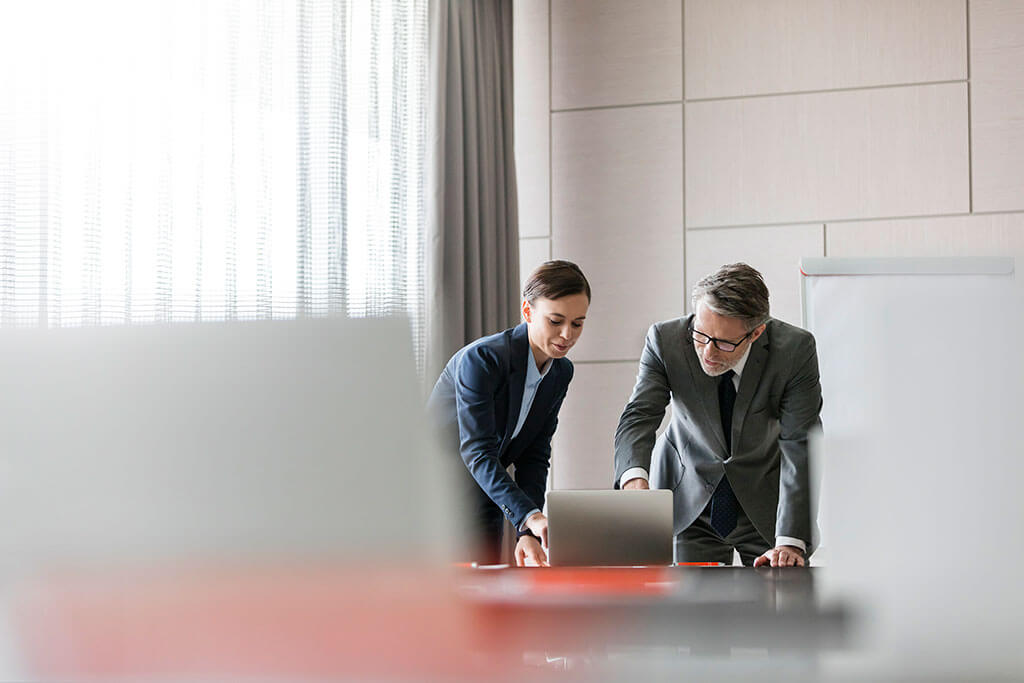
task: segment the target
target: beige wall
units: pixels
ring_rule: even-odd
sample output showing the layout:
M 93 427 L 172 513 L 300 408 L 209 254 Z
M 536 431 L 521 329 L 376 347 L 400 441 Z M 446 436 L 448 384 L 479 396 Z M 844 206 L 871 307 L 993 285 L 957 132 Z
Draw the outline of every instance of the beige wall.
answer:
M 552 485 L 559 488 L 608 487 L 612 477 L 612 441 L 617 418 L 631 390 L 646 328 L 653 322 L 685 313 L 691 284 L 721 263 L 743 260 L 760 269 L 769 281 L 774 316 L 800 324 L 798 260 L 803 256 L 1024 255 L 1024 2 L 1009 0 L 515 0 L 516 134 L 523 273 L 552 256 L 577 261 L 592 281 L 594 299 L 583 337 L 572 357 L 577 375 L 563 408 L 554 446 Z

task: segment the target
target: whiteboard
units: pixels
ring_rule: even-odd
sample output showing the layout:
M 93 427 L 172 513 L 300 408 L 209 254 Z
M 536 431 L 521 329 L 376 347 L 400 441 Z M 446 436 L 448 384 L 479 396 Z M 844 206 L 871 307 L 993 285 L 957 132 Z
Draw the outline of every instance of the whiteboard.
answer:
M 867 276 L 886 278 L 885 282 L 898 286 L 909 283 L 908 278 L 917 278 L 919 283 L 930 284 L 936 278 L 967 277 L 1013 276 L 1015 259 L 1008 257 L 851 258 L 803 257 L 800 264 L 802 317 L 803 327 L 813 332 L 814 316 L 822 313 L 822 307 L 832 299 L 827 290 L 834 289 L 839 292 L 839 302 L 856 294 L 856 282 L 867 283 L 862 278 Z M 841 278 L 838 282 L 821 278 Z M 826 294 L 816 293 L 815 289 L 825 290 Z M 996 286 L 1001 286 L 1000 281 L 996 280 Z
M 1012 339 L 1012 317 L 1002 313 L 1020 308 L 1013 298 L 1014 259 L 1010 258 L 802 258 L 800 267 L 803 326 L 816 336 L 823 399 L 823 437 L 812 451 L 816 479 L 820 478 L 819 521 L 821 554 L 816 563 L 834 565 L 841 555 L 852 556 L 860 538 L 892 537 L 893 529 L 884 509 L 876 519 L 863 513 L 874 501 L 889 500 L 905 493 L 891 488 L 899 478 L 888 474 L 906 465 L 906 478 L 919 477 L 913 458 L 928 457 L 917 453 L 893 454 L 889 446 L 902 438 L 913 445 L 913 435 L 904 433 L 910 424 L 927 424 L 928 416 L 951 411 L 959 399 L 984 392 L 968 385 L 978 368 L 972 367 L 970 345 L 972 338 Z M 925 508 L 932 505 L 926 490 L 915 491 Z M 937 482 L 933 492 L 952 482 Z M 948 476 L 961 476 L 950 466 Z M 976 352 L 978 356 L 989 356 L 990 350 Z M 909 405 L 913 415 L 903 413 Z
M 1024 414 L 1024 354 L 1019 353 L 1024 331 L 1024 296 L 1011 258 L 986 259 L 805 259 L 801 262 L 804 323 L 817 339 L 823 395 L 823 435 L 812 450 L 816 472 L 822 473 L 819 522 L 828 570 L 816 586 L 822 599 L 853 598 L 864 611 L 856 672 L 849 677 L 868 680 L 890 677 L 873 674 L 904 671 L 911 661 L 916 677 L 977 678 L 979 672 L 1021 671 L 1020 614 L 1024 612 L 1024 591 L 1015 590 L 1024 558 L 1024 507 L 1019 503 L 1024 464 L 1021 418 Z
M 801 259 L 801 298 L 803 327 L 813 333 L 817 344 L 824 403 L 822 417 L 826 429 L 836 434 L 858 433 L 870 424 L 869 409 L 879 388 L 865 367 L 879 367 L 887 361 L 873 355 L 887 353 L 878 340 L 893 335 L 917 338 L 927 337 L 939 319 L 972 301 L 992 300 L 1005 294 L 1014 273 L 1014 258 L 836 258 L 806 257 Z M 913 347 L 914 339 L 897 339 L 892 342 L 901 347 Z M 940 309 L 926 315 L 925 311 L 936 306 Z
M 990 301 L 1005 295 L 1014 273 L 1014 258 L 806 258 L 801 259 L 801 298 L 803 327 L 814 334 L 817 345 L 824 400 L 822 419 L 827 431 L 838 434 L 859 433 L 871 425 L 870 409 L 880 388 L 873 373 L 864 369 L 886 365 L 890 347 L 879 341 L 897 334 L 891 345 L 901 348 L 911 348 L 954 311 L 982 300 Z

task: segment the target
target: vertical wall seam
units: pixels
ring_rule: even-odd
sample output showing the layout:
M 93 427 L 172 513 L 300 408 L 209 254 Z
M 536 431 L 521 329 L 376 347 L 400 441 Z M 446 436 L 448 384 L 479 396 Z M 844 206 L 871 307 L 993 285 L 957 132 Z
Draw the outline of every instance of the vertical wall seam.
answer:
M 968 172 L 968 181 L 969 201 L 968 212 L 973 214 L 973 145 L 971 99 L 971 60 L 970 17 L 970 0 L 965 0 L 965 6 L 966 18 L 965 22 L 966 32 L 966 38 L 967 116 Z
M 687 312 L 690 304 L 687 294 L 687 236 L 686 213 L 686 182 L 687 166 L 685 153 L 687 129 L 685 116 L 687 104 L 686 100 L 685 49 L 686 42 L 685 35 L 685 0 L 681 0 L 681 43 L 681 55 L 680 59 L 681 77 L 681 147 L 680 152 L 682 156 L 681 163 L 681 215 L 682 237 L 682 251 L 683 311 Z
M 547 0 L 547 25 L 548 39 L 547 43 L 548 57 L 548 108 L 547 112 L 548 124 L 548 161 L 549 171 L 547 193 L 548 191 L 548 211 L 549 215 L 548 228 L 549 248 L 548 252 L 549 260 L 552 256 L 553 250 L 551 242 L 553 238 L 553 204 L 554 200 L 553 185 L 553 115 L 552 111 L 553 93 L 553 51 L 552 18 L 553 14 L 551 0 Z

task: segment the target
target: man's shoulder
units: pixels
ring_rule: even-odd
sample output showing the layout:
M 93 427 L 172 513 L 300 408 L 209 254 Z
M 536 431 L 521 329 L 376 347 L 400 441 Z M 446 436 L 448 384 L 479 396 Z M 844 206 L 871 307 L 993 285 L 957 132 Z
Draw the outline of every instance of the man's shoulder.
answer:
M 682 348 L 688 340 L 688 328 L 692 315 L 654 322 L 649 328 L 646 337 L 646 348 L 660 358 L 671 349 Z
M 649 334 L 654 333 L 660 338 L 678 336 L 685 337 L 692 315 L 685 315 L 687 316 L 677 317 L 656 322 L 649 328 Z
M 814 348 L 815 340 L 812 333 L 804 329 L 777 319 L 771 318 L 766 327 L 766 333 L 770 349 L 774 352 L 788 353 L 801 348 Z

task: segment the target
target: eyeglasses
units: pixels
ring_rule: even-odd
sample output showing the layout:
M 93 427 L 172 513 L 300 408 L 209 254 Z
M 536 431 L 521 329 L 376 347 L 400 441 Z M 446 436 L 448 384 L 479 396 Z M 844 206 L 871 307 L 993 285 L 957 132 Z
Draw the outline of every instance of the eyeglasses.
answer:
M 719 350 L 725 352 L 731 352 L 736 350 L 755 330 L 750 331 L 739 340 L 735 342 L 732 342 L 711 337 L 695 329 L 691 321 L 690 330 L 694 342 L 703 345 L 711 343 Z

